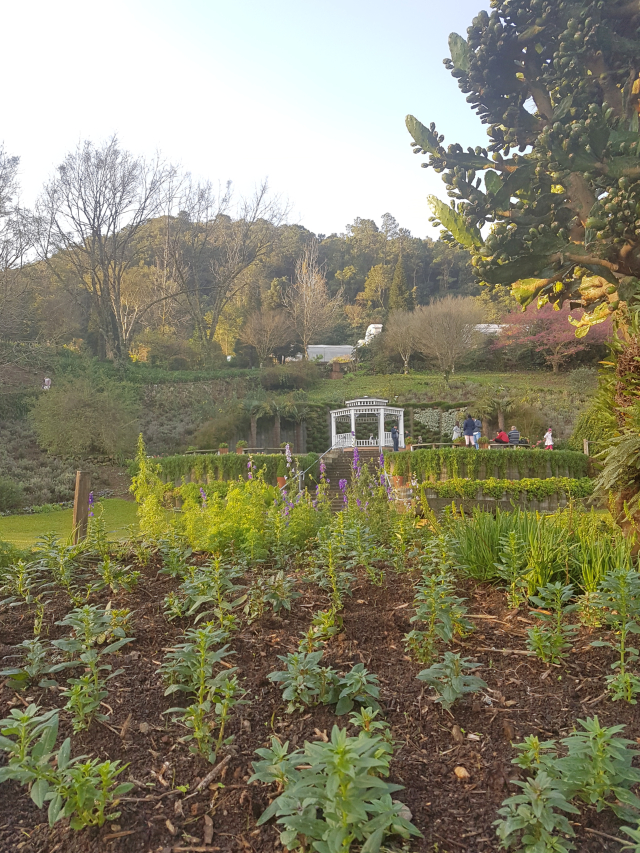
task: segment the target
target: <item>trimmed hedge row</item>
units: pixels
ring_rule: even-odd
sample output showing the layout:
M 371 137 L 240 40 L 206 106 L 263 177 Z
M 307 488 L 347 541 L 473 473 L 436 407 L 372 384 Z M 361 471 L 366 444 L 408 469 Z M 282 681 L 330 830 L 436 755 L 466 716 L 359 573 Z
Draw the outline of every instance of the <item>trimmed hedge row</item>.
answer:
M 209 480 L 227 481 L 239 478 L 248 479 L 250 461 L 253 461 L 254 471 L 264 470 L 265 482 L 275 485 L 279 476 L 286 476 L 286 460 L 283 454 L 252 455 L 248 454 L 190 454 L 167 457 L 158 460 L 163 475 L 170 481 L 176 482 L 183 478 L 189 478 L 194 482 L 205 483 Z M 319 478 L 319 454 L 309 453 L 304 455 L 294 455 L 294 462 L 301 472 L 310 468 L 305 477 L 305 483 L 316 482 Z
M 485 480 L 494 477 L 505 479 L 509 469 L 515 467 L 521 478 L 546 478 L 549 465 L 552 477 L 567 475 L 575 479 L 588 476 L 589 458 L 582 453 L 571 451 L 549 451 L 533 449 L 521 450 L 508 449 L 475 451 L 471 449 L 447 447 L 438 449 L 420 449 L 413 451 L 385 452 L 386 466 L 391 468 L 394 474 L 405 476 L 414 475 L 419 482 L 440 479 L 443 474 L 446 479 L 457 478 L 477 479 L 482 470 Z
M 482 481 L 457 478 L 435 483 L 423 483 L 420 488 L 422 498 L 434 497 L 451 499 L 455 498 L 476 499 L 480 500 L 488 497 L 500 500 L 513 496 L 517 498 L 523 495 L 533 499 L 540 500 L 563 493 L 567 498 L 587 498 L 593 493 L 593 481 L 586 477 L 577 479 L 563 477 L 542 479 L 536 478 L 525 478 L 518 480 L 510 480 L 491 478 Z

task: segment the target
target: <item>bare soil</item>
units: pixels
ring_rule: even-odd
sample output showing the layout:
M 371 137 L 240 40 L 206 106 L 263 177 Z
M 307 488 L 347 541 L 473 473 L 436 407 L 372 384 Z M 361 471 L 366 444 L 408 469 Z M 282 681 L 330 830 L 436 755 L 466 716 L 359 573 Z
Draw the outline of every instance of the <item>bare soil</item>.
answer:
M 455 648 L 480 662 L 488 691 L 463 700 L 448 713 L 433 701 L 428 688 L 415 678 L 421 667 L 405 654 L 401 638 L 409 629 L 413 591 L 411 577 L 389 572 L 386 587 L 374 587 L 362 576 L 343 610 L 344 630 L 328 644 L 324 659 L 341 672 L 360 662 L 379 676 L 383 709 L 397 744 L 390 781 L 406 786 L 397 796 L 407 805 L 424 837 L 411 842 L 412 853 L 486 853 L 499 849 L 492 823 L 503 799 L 518 789 L 510 783 L 520 772 L 510 763 L 515 753 L 511 743 L 533 733 L 555 739 L 569 734 L 576 719 L 598 714 L 602 724 L 626 724 L 625 736 L 640 740 L 640 712 L 637 707 L 607 700 L 602 679 L 609 669 L 610 652 L 591 649 L 589 630 L 582 629 L 565 664 L 550 668 L 525 653 L 525 637 L 530 618 L 525 611 L 508 611 L 502 592 L 489 586 L 466 583 L 469 611 L 478 629 Z M 123 800 L 118 822 L 74 833 L 64 821 L 49 829 L 45 811 L 37 809 L 19 783 L 3 783 L 0 816 L 0 853 L 169 853 L 185 851 L 237 851 L 271 853 L 279 848 L 278 832 L 272 824 L 256 828 L 256 821 L 275 792 L 261 785 L 247 785 L 255 752 L 274 734 L 296 746 L 329 734 L 334 724 L 347 725 L 347 717 L 337 718 L 329 706 L 286 716 L 279 688 L 266 679 L 269 672 L 281 668 L 277 656 L 293 650 L 315 611 L 328 603 L 315 587 L 300 583 L 301 596 L 283 619 L 270 614 L 233 636 L 234 662 L 238 667 L 251 703 L 239 707 L 230 727 L 235 739 L 220 778 L 192 797 L 175 789 L 186 784 L 191 792 L 212 766 L 191 754 L 179 738 L 185 733 L 162 712 L 175 704 L 175 696 L 167 697 L 157 671 L 165 650 L 177 641 L 187 624 L 167 623 L 162 612 L 162 599 L 179 582 L 158 574 L 156 565 L 144 568 L 142 581 L 132 595 L 112 597 L 112 607 L 129 607 L 134 611 L 132 635 L 137 638 L 118 657 L 124 672 L 110 683 L 106 723 L 93 722 L 89 730 L 72 738 L 73 751 L 130 763 L 123 776 L 135 782 L 135 787 Z M 621 850 L 619 821 L 611 814 L 584 807 L 575 828 L 580 853 L 604 853 Z M 32 614 L 13 608 L 0 616 L 0 657 L 32 632 Z M 6 716 L 12 706 L 35 701 L 45 708 L 63 705 L 57 690 L 34 690 L 18 696 L 5 685 L 0 688 L 0 715 Z M 45 629 L 52 640 L 64 631 L 54 624 L 70 607 L 61 594 L 53 599 Z M 65 712 L 61 714 L 61 739 L 72 732 Z M 461 783 L 453 770 L 462 765 L 470 778 Z

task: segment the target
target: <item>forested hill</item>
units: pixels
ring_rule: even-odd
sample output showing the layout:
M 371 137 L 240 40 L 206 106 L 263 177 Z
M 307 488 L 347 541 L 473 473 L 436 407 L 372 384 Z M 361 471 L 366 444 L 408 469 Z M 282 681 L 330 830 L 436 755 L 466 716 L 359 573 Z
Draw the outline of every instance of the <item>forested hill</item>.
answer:
M 248 319 L 257 313 L 284 310 L 306 250 L 315 243 L 317 250 L 316 265 L 330 299 L 340 296 L 341 307 L 319 333 L 322 343 L 351 343 L 361 337 L 370 322 L 383 322 L 391 308 L 425 303 L 446 294 L 479 294 L 467 253 L 440 240 L 414 237 L 386 213 L 379 226 L 373 219 L 357 219 L 341 234 L 315 235 L 301 225 L 275 224 L 265 219 L 249 223 L 224 217 L 212 230 L 209 223 L 186 222 L 179 217 L 159 217 L 143 224 L 129 250 L 130 257 L 122 257 L 119 283 L 100 278 L 96 284 L 84 268 L 92 259 L 79 257 L 83 251 L 73 247 L 61 250 L 47 259 L 13 271 L 3 283 L 0 340 L 63 342 L 104 357 L 104 325 L 115 340 L 121 337 L 125 356 L 146 359 L 147 353 L 172 353 L 191 362 L 190 350 L 206 341 L 226 356 L 242 350 L 242 335 Z

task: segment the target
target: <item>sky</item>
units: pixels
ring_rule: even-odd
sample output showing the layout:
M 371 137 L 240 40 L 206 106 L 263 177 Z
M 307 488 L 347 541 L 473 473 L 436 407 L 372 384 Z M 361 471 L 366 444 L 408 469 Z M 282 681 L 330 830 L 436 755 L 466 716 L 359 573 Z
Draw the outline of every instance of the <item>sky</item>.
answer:
M 416 236 L 436 236 L 428 223 L 427 194 L 446 196 L 439 175 L 419 167 L 424 158 L 413 155 L 403 118 L 410 112 L 427 125 L 433 120 L 448 142 L 482 145 L 487 134 L 443 64 L 449 31 L 465 34 L 472 19 L 489 0 L 386 0 L 268 0 L 111 0 L 108 4 L 74 0 L 9 3 L 3 11 L 5 80 L 1 137 L 7 152 L 21 157 L 22 202 L 29 206 L 67 152 L 87 138 L 98 145 L 116 133 L 123 147 L 147 158 L 158 152 L 198 178 L 222 184 L 231 179 L 237 195 L 248 194 L 263 180 L 290 206 L 289 220 L 320 234 L 340 233 L 357 217 L 379 220 L 388 211 Z

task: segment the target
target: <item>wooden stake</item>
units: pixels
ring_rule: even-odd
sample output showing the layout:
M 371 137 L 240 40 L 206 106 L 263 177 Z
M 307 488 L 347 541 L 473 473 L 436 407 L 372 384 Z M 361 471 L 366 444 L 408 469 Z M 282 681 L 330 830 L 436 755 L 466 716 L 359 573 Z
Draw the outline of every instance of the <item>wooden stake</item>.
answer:
M 86 537 L 88 524 L 89 510 L 90 480 L 90 473 L 77 470 L 73 513 L 73 540 L 75 544 Z
M 585 455 L 589 456 L 589 440 L 585 438 L 584 440 L 583 438 L 583 451 Z

